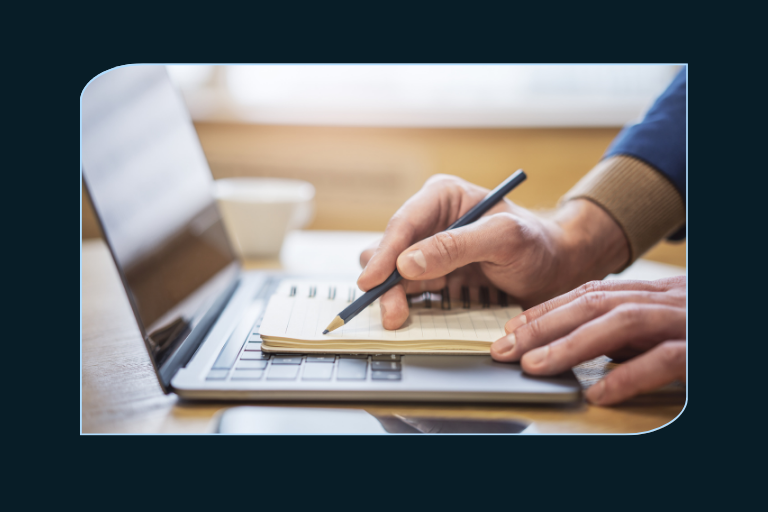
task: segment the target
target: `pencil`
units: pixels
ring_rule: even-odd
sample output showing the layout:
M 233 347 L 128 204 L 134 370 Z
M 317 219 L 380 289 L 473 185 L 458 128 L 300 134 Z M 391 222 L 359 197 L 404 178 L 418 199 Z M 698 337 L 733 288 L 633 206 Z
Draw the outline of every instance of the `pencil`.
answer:
M 477 220 L 519 184 L 523 182 L 527 177 L 524 171 L 519 169 L 493 190 L 481 201 L 445 230 L 446 231 L 465 226 Z M 369 305 L 403 279 L 396 268 L 391 275 L 382 283 L 362 295 L 336 316 L 322 333 L 326 334 L 333 331 L 346 324 Z

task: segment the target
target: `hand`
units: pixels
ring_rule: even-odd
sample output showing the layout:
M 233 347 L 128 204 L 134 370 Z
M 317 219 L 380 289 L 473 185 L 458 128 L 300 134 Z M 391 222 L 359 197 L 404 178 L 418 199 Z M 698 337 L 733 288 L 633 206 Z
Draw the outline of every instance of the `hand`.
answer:
M 364 292 L 383 282 L 397 266 L 404 280 L 381 297 L 382 324 L 387 329 L 398 329 L 408 317 L 406 294 L 440 290 L 448 285 L 452 297 L 458 298 L 461 285 L 468 285 L 475 290 L 481 285 L 499 288 L 524 307 L 532 306 L 573 288 L 591 279 L 600 279 L 624 265 L 629 257 L 629 249 L 621 229 L 605 211 L 587 200 L 569 201 L 550 218 L 539 216 L 504 199 L 474 224 L 446 232 L 442 232 L 487 195 L 488 190 L 452 176 L 436 175 L 429 179 L 421 190 L 404 204 L 389 222 L 383 238 L 377 247 L 364 251 L 361 256 L 362 273 L 357 284 Z
M 686 381 L 686 276 L 654 281 L 628 281 L 614 280 L 590 282 L 566 294 L 539 305 L 508 321 L 504 328 L 508 335 L 491 345 L 491 357 L 502 362 L 520 361 L 525 372 L 535 375 L 554 375 L 567 370 L 580 363 L 602 355 L 621 360 L 631 359 L 614 370 L 586 392 L 586 397 L 590 402 L 601 405 L 615 404 L 638 394 L 650 391 L 678 379 Z

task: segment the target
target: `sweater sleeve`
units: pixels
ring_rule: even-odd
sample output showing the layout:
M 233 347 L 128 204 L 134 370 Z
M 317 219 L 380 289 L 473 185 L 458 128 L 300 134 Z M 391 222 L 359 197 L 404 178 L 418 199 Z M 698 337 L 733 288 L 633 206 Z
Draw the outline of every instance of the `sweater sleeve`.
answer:
M 660 240 L 681 228 L 685 222 L 685 208 L 682 198 L 673 184 L 655 169 L 642 161 L 626 155 L 619 155 L 604 159 L 577 183 L 560 201 L 566 201 L 579 198 L 588 199 L 602 208 L 615 220 L 624 233 L 630 247 L 630 257 L 626 265 L 631 264 Z
M 561 201 L 583 198 L 594 202 L 610 214 L 624 232 L 630 249 L 629 265 L 664 237 L 674 240 L 685 238 L 686 153 L 686 69 L 683 68 L 665 91 L 654 103 L 641 122 L 627 127 L 614 139 L 601 161 L 564 196 Z
M 626 127 L 614 140 L 604 155 L 604 160 L 619 155 L 630 156 L 645 163 L 663 175 L 675 188 L 685 204 L 686 190 L 686 147 L 687 69 L 683 67 L 668 87 L 654 103 L 640 122 Z M 676 232 L 668 234 L 670 239 L 679 240 L 685 238 L 685 229 L 683 225 Z

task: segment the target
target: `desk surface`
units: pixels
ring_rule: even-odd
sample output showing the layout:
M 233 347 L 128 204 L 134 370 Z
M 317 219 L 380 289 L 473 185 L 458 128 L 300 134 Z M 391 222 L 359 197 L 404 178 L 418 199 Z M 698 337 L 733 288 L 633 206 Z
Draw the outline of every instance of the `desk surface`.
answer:
M 176 395 L 164 395 L 158 384 L 114 264 L 104 243 L 96 239 L 82 244 L 82 270 L 81 427 L 83 433 L 201 433 L 213 431 L 215 413 L 225 408 L 244 403 L 197 403 L 180 400 Z M 583 403 L 566 406 L 498 405 L 478 404 L 419 404 L 307 403 L 263 404 L 271 405 L 360 408 L 375 414 L 391 414 L 428 416 L 521 419 L 533 422 L 541 433 L 643 432 L 662 426 L 675 418 L 684 406 L 684 394 L 646 396 L 616 407 L 598 407 Z M 293 272 L 334 275 L 345 274 L 354 279 L 358 273 L 349 274 L 349 269 L 359 269 L 358 254 L 381 235 L 374 233 L 333 232 L 295 232 L 288 237 L 280 260 L 246 261 L 245 268 L 280 268 Z M 640 260 L 618 277 L 653 279 L 683 274 L 685 269 Z M 577 376 L 585 388 L 600 379 L 614 365 L 606 358 L 599 358 L 574 368 Z

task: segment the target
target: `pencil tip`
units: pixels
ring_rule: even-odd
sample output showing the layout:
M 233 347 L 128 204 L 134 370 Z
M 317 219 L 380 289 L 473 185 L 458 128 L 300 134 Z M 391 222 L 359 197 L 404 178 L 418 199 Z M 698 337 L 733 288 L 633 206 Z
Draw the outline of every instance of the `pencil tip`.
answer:
M 327 334 L 327 333 L 335 330 L 344 325 L 345 322 L 338 316 L 336 316 L 333 321 L 329 324 L 323 334 Z

